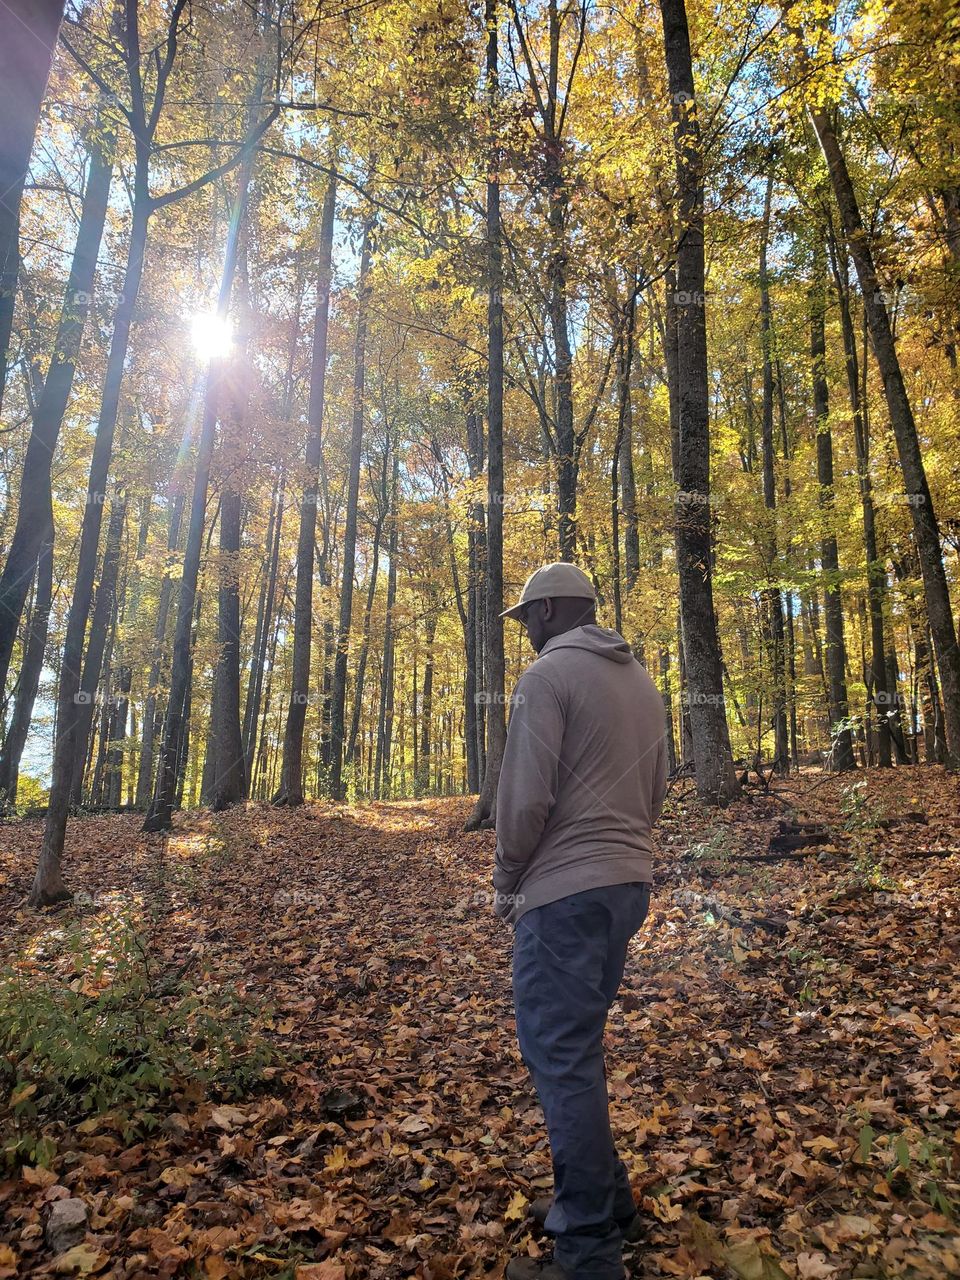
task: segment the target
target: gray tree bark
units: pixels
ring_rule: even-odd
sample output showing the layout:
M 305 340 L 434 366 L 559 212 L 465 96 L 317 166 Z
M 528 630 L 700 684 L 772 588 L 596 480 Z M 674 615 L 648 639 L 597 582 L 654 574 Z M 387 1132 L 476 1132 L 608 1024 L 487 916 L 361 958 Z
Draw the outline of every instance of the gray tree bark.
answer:
M 477 699 L 482 699 L 486 732 L 484 776 L 480 794 L 465 828 L 471 830 L 495 824 L 496 795 L 506 738 L 505 689 L 505 665 L 502 612 L 503 606 L 503 516 L 504 492 L 503 430 L 504 357 L 503 344 L 503 253 L 500 202 L 500 148 L 493 133 L 498 85 L 498 0 L 486 0 L 487 49 L 486 56 L 486 86 L 489 106 L 488 119 L 491 132 L 486 199 L 486 218 L 488 357 L 487 386 L 487 507 L 485 559 L 481 569 L 485 578 L 484 611 L 485 668 L 482 687 L 477 689 Z
M 846 651 L 839 577 L 839 556 L 836 534 L 833 527 L 834 509 L 834 477 L 832 436 L 829 417 L 829 389 L 826 374 L 825 299 L 825 265 L 822 251 L 818 249 L 814 257 L 814 271 L 810 291 L 810 347 L 813 385 L 812 390 L 817 453 L 819 500 L 822 516 L 820 556 L 824 585 L 824 607 L 826 622 L 826 661 L 829 711 L 831 724 L 833 767 L 840 772 L 856 768 L 851 731 L 849 725 L 846 680 Z
M 710 518 L 708 373 L 707 368 L 702 142 L 697 118 L 690 44 L 684 0 L 660 0 L 669 88 L 673 105 L 678 207 L 675 299 L 677 382 L 678 460 L 677 543 L 685 675 L 698 794 L 705 803 L 726 803 L 738 794 L 724 703 L 721 654 L 712 594 L 712 535 Z
M 322 442 L 336 194 L 335 177 L 331 176 L 324 199 L 320 230 L 317 275 L 317 296 L 314 321 L 304 487 L 300 509 L 294 611 L 291 691 L 285 726 L 280 786 L 272 801 L 276 804 L 299 805 L 303 803 L 303 741 L 307 707 L 311 694 L 310 682 L 314 567 Z
M 960 757 L 960 655 L 940 542 L 940 533 L 921 452 L 916 425 L 896 349 L 883 290 L 876 268 L 872 235 L 863 224 L 858 201 L 831 115 L 823 109 L 810 107 L 808 111 L 825 157 L 846 240 L 860 283 L 872 345 L 880 373 L 903 476 L 921 569 L 927 608 L 940 675 L 948 751 L 954 764 Z
M 8 350 L 11 336 L 20 259 L 19 246 L 20 205 L 37 126 L 65 6 L 63 0 L 6 0 L 0 8 L 0 405 L 7 374 Z
M 331 708 L 330 779 L 331 796 L 335 799 L 345 798 L 343 775 L 345 738 L 346 690 L 356 557 L 359 486 L 363 443 L 366 347 L 372 220 L 368 218 L 364 226 L 357 289 L 358 305 L 354 355 L 353 401 L 340 606 L 338 634 L 332 686 Z
M 46 527 L 44 493 L 49 491 L 52 462 L 73 384 L 76 362 L 92 298 L 96 267 L 105 221 L 112 170 L 112 140 L 91 140 L 89 167 L 76 242 L 51 359 L 34 415 L 21 475 L 17 521 L 0 582 L 0 690 L 4 689 L 21 615 Z

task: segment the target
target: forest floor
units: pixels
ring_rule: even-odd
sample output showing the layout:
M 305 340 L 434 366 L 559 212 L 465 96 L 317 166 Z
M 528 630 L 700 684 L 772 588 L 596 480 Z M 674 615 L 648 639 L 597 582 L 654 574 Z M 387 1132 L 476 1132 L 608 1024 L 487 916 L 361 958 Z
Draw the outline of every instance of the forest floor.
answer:
M 38 822 L 7 823 L 0 832 L 0 964 L 7 964 L 0 1011 L 0 1127 L 20 1156 L 0 1165 L 0 1276 L 62 1274 L 132 1277 L 296 1276 L 303 1280 L 498 1278 L 509 1254 L 546 1248 L 526 1220 L 527 1202 L 550 1188 L 549 1157 L 539 1111 L 515 1046 L 509 980 L 510 935 L 487 906 L 493 835 L 462 833 L 469 802 L 457 799 L 277 811 L 254 805 L 222 815 L 183 813 L 169 838 L 142 835 L 135 815 L 91 817 L 71 823 L 65 869 L 77 901 L 39 916 L 21 909 L 41 831 Z M 652 915 L 633 945 L 621 1000 L 610 1017 L 608 1059 L 613 1121 L 648 1231 L 627 1261 L 631 1277 L 733 1277 L 752 1280 L 960 1276 L 960 989 L 960 779 L 925 768 L 847 777 L 808 774 L 710 815 L 674 791 L 663 817 Z M 768 849 L 782 817 L 825 825 L 824 843 L 783 855 Z M 30 1035 L 31 1057 L 10 1075 L 18 1051 L 2 1037 Z

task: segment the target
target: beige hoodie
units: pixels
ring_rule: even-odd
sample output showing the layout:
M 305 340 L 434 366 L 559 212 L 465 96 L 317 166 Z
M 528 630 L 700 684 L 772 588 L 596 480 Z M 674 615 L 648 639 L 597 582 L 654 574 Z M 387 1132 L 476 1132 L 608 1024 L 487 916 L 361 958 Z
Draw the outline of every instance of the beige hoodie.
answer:
M 551 639 L 519 680 L 514 692 L 496 807 L 497 848 L 494 881 L 496 913 L 513 924 L 530 909 L 591 888 L 651 880 L 652 829 L 662 806 L 666 788 L 665 706 L 652 680 L 618 632 L 588 624 Z

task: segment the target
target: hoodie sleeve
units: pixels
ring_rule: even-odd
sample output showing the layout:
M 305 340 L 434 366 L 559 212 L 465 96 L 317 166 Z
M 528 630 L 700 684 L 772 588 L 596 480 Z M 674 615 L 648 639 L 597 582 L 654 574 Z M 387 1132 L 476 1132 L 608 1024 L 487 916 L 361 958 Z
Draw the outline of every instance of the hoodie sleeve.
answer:
M 519 878 L 539 843 L 557 795 L 560 751 L 564 732 L 564 707 L 552 682 L 531 669 L 522 677 L 515 690 L 497 794 L 496 813 L 497 846 L 495 878 L 501 886 Z

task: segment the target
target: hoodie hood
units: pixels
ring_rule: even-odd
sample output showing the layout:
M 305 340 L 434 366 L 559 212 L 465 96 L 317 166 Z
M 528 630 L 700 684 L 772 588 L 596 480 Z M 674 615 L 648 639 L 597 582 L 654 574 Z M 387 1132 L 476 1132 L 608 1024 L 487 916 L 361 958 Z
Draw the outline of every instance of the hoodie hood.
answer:
M 627 641 L 617 631 L 593 624 L 589 624 L 571 630 L 551 639 L 545 644 L 538 657 L 541 658 L 557 650 L 571 648 L 584 650 L 618 663 L 627 663 L 633 660 L 633 653 Z

